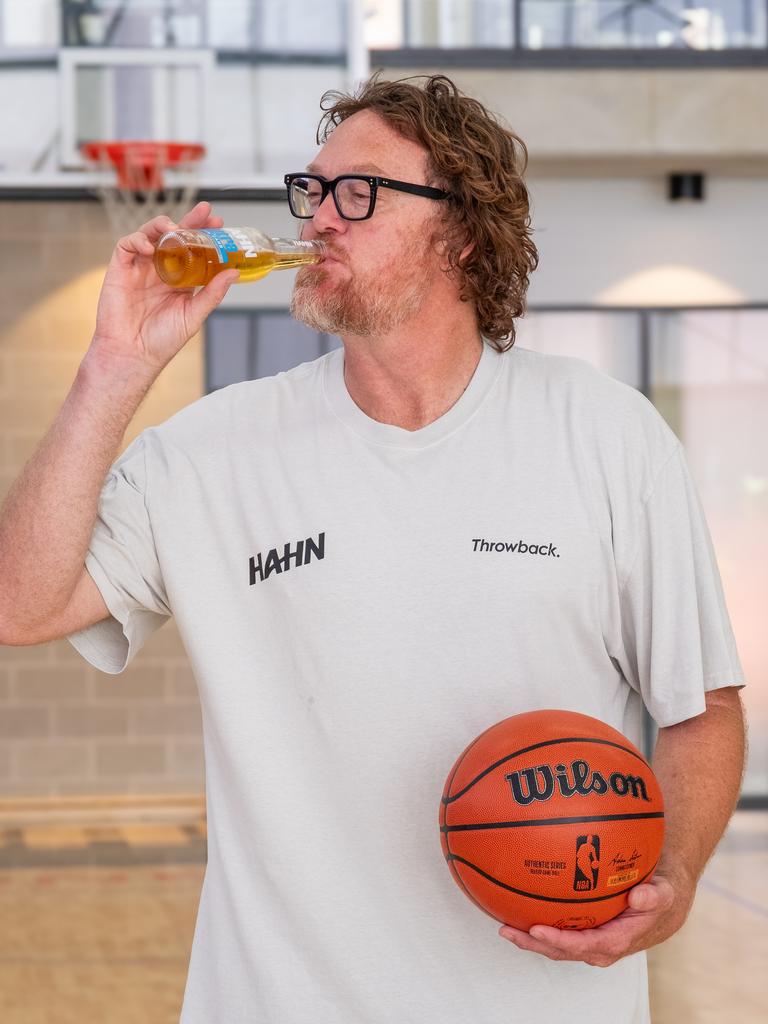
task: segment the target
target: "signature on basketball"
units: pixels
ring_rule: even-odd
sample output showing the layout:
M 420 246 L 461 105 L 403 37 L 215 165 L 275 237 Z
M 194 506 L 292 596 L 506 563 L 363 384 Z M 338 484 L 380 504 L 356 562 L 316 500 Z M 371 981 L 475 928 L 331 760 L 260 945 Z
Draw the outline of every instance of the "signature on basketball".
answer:
M 617 853 L 612 859 L 609 864 L 609 867 L 632 867 L 641 855 L 634 847 L 632 852 L 629 856 L 625 858 L 622 852 Z

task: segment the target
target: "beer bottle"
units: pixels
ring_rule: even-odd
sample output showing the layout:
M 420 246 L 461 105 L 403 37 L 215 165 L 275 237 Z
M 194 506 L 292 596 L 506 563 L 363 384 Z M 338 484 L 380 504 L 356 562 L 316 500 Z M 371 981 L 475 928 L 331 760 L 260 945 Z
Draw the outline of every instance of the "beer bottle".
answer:
M 205 285 L 217 274 L 225 270 L 238 269 L 241 275 L 234 283 L 258 280 L 274 269 L 290 268 L 321 261 L 326 253 L 325 243 L 318 241 L 305 241 L 282 238 L 271 238 L 255 228 L 243 227 L 223 229 L 176 229 L 165 234 L 158 241 L 154 255 L 154 266 L 161 279 L 172 287 L 185 288 Z

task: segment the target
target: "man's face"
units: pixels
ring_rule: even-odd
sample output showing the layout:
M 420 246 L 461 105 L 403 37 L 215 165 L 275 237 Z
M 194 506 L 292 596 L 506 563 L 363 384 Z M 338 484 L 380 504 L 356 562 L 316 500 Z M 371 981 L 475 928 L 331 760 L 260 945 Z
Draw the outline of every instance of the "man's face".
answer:
M 341 218 L 329 193 L 311 220 L 301 220 L 303 240 L 321 239 L 328 244 L 330 258 L 321 263 L 303 268 L 297 273 L 291 304 L 292 315 L 316 330 L 333 334 L 367 336 L 388 334 L 421 310 L 441 270 L 432 240 L 441 215 L 440 202 L 380 187 L 372 218 L 356 222 Z M 426 184 L 426 152 L 417 144 L 400 136 L 381 117 L 367 110 L 355 114 L 337 126 L 308 169 L 329 180 L 346 173 L 378 174 L 417 184 Z

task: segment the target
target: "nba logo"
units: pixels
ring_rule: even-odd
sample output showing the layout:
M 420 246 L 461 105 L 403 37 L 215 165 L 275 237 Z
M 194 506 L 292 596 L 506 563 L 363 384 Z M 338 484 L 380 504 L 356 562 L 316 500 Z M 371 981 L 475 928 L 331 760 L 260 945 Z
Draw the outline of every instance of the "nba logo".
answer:
M 574 885 L 574 891 L 590 891 L 596 889 L 598 876 L 600 853 L 600 840 L 598 835 L 583 835 L 576 838 L 576 855 Z

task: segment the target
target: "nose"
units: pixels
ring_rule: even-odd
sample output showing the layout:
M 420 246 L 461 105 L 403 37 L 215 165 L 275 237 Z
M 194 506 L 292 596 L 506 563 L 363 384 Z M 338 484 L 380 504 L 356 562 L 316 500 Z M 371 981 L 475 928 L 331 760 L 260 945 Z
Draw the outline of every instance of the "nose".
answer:
M 303 225 L 310 225 L 314 233 L 319 236 L 331 232 L 342 233 L 347 230 L 347 222 L 339 214 L 330 190 L 317 209 L 311 220 L 304 220 Z M 304 237 L 304 231 L 301 236 Z

